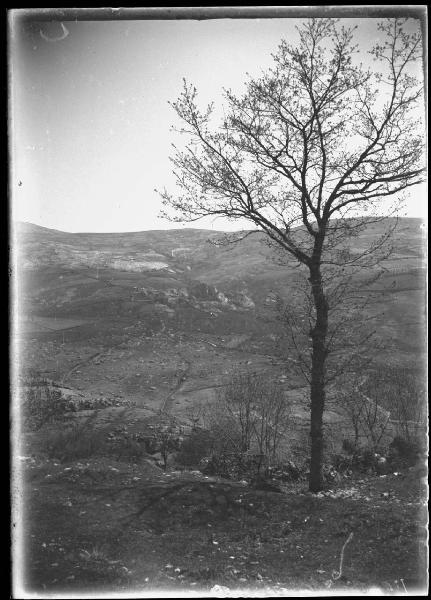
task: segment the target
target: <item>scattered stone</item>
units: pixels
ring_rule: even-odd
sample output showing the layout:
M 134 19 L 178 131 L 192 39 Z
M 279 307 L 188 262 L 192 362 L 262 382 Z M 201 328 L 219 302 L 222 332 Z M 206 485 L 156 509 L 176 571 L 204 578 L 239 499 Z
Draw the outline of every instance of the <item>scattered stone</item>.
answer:
M 220 585 L 214 585 L 210 590 L 210 594 L 218 596 L 223 597 L 226 595 L 230 595 L 231 590 L 228 587 Z

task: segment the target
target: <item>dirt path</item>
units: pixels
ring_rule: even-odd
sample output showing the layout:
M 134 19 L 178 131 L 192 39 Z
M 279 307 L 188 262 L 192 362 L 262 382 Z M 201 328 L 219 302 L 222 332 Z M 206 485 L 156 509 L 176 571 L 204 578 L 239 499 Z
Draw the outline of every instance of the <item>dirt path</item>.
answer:
M 175 396 L 176 393 L 181 392 L 187 380 L 187 377 L 191 369 L 192 365 L 191 361 L 187 359 L 183 359 L 187 366 L 185 369 L 181 370 L 177 376 L 177 382 L 174 388 L 170 392 L 163 402 L 159 412 L 166 415 L 170 414 Z

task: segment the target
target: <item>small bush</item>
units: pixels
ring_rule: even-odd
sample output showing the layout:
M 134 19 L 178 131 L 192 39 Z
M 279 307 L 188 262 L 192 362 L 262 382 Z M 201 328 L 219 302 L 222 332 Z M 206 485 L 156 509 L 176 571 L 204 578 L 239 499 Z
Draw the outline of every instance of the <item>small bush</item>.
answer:
M 119 438 L 112 442 L 111 449 L 116 456 L 118 460 L 129 462 L 139 462 L 142 458 L 145 452 L 145 448 L 143 444 L 136 440 L 126 436 L 124 436 Z
M 179 465 L 186 466 L 197 466 L 203 458 L 211 454 L 215 442 L 210 432 L 206 430 L 197 428 L 191 431 L 189 436 L 185 438 L 176 457 L 176 461 Z
M 143 438 L 143 442 L 145 450 L 146 453 L 152 455 L 152 454 L 156 454 L 158 452 L 158 448 L 159 446 L 156 438 L 154 437 L 145 437 L 147 438 Z
M 252 479 L 263 472 L 267 472 L 268 466 L 267 461 L 264 455 L 247 452 L 242 453 L 238 452 L 220 452 L 202 460 L 200 464 L 200 469 L 204 474 L 220 476 L 229 479 Z
M 389 458 L 392 462 L 396 462 L 396 461 L 410 465 L 414 464 L 418 459 L 420 452 L 420 447 L 416 440 L 408 440 L 400 436 L 396 436 L 391 443 L 389 447 Z
M 367 448 L 360 448 L 353 456 L 353 465 L 362 469 L 366 470 L 374 467 L 376 461 L 375 458 L 375 453 L 373 449 Z
M 82 397 L 76 396 L 78 397 L 68 397 L 66 403 L 67 410 L 71 412 L 76 412 L 84 410 L 92 410 L 110 407 L 113 406 L 123 406 L 132 407 L 136 405 L 136 403 L 127 399 L 109 398 L 102 397 L 90 398 Z
M 332 464 L 324 464 L 322 468 L 322 472 L 324 481 L 327 483 L 339 482 L 340 480 L 340 473 L 338 469 Z
M 100 453 L 104 446 L 105 442 L 105 435 L 103 431 L 96 432 L 93 428 L 86 425 L 74 425 L 66 429 L 52 432 L 46 436 L 45 443 L 45 450 L 49 457 L 58 459 L 63 462 L 90 457 Z
M 333 454 L 331 458 L 331 462 L 336 470 L 340 473 L 346 474 L 352 471 L 353 467 L 353 453 L 349 454 Z
M 172 423 L 170 424 L 165 424 L 161 423 L 154 428 L 153 432 L 157 450 L 161 455 L 163 467 L 166 471 L 168 462 L 169 456 L 179 451 L 183 440 L 181 433 L 181 429 Z
M 352 455 L 356 452 L 357 448 L 357 447 L 354 442 L 353 442 L 349 439 L 343 439 L 342 446 L 343 451 L 347 453 L 348 455 Z
M 46 424 L 63 419 L 68 409 L 68 401 L 62 396 L 61 392 L 45 384 L 32 386 L 25 389 L 23 400 L 23 415 L 25 428 L 35 431 L 39 430 Z
M 145 454 L 151 454 L 150 449 L 156 452 L 150 443 L 155 441 L 142 433 L 137 433 L 129 432 L 126 425 L 121 425 L 106 433 L 107 443 L 105 447 L 106 453 L 114 456 L 120 461 L 137 463 L 142 459 Z
M 382 470 L 385 459 L 381 454 L 376 453 L 373 449 L 366 447 L 350 448 L 347 444 L 347 448 L 343 445 L 344 453 L 336 453 L 331 456 L 331 464 L 335 470 L 340 474 L 350 474 L 355 471 L 361 473 L 370 472 L 379 472 Z
M 304 476 L 304 470 L 299 467 L 292 461 L 288 461 L 281 464 L 269 467 L 268 470 L 268 475 L 272 478 L 279 481 L 284 482 L 292 482 L 297 481 Z

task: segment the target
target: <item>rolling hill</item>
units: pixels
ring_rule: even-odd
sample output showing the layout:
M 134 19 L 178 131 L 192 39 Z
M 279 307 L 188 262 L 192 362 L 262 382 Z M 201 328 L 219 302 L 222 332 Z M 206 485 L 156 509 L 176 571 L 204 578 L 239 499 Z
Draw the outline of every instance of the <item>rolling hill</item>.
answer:
M 16 320 L 19 345 L 18 361 L 21 367 L 34 369 L 50 379 L 81 394 L 134 400 L 139 406 L 154 410 L 168 406 L 173 413 L 183 417 L 196 406 L 212 397 L 233 368 L 246 368 L 270 373 L 284 383 L 292 395 L 305 386 L 293 367 L 294 353 L 279 354 L 280 325 L 272 298 L 277 292 L 289 303 L 299 272 L 291 260 L 280 262 L 258 232 L 234 244 L 220 245 L 224 233 L 195 229 L 117 233 L 66 233 L 26 223 L 17 223 L 14 240 L 18 286 Z M 378 335 L 384 349 L 377 352 L 373 360 L 383 366 L 389 362 L 420 370 L 424 358 L 425 328 L 425 289 L 424 233 L 419 219 L 402 219 L 393 238 L 394 251 L 385 264 L 386 272 L 379 282 L 373 307 Z M 368 247 L 381 232 L 381 224 L 374 224 L 355 240 L 356 251 Z

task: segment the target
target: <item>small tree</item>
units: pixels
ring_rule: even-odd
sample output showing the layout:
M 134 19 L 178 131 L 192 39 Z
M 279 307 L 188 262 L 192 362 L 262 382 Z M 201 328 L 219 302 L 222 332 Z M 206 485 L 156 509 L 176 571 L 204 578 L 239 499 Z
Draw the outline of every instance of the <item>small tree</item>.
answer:
M 181 132 L 188 136 L 189 142 L 185 149 L 176 148 L 172 159 L 179 195 L 161 192 L 171 220 L 191 222 L 206 216 L 219 216 L 247 221 L 259 230 L 284 254 L 298 263 L 307 275 L 308 294 L 303 319 L 308 325 L 309 344 L 299 352 L 310 355 L 307 364 L 310 393 L 311 448 L 310 491 L 322 489 L 323 417 L 329 373 L 327 361 L 343 318 L 333 318 L 332 310 L 342 315 L 342 302 L 351 295 L 349 286 L 356 269 L 371 269 L 375 263 L 371 260 L 388 238 L 390 231 L 365 248 L 356 250 L 351 241 L 389 209 L 381 206 L 383 199 L 394 197 L 423 180 L 423 135 L 416 108 L 423 88 L 411 69 L 421 56 L 421 32 L 409 33 L 405 19 L 386 20 L 378 25 L 381 40 L 370 51 L 377 68 L 366 68 L 356 60 L 357 48 L 353 41 L 355 28 L 340 27 L 337 21 L 325 18 L 309 20 L 298 29 L 300 43 L 295 47 L 283 40 L 274 58 L 274 66 L 259 78 L 249 79 L 245 93 L 241 97 L 225 90 L 226 115 L 217 129 L 211 129 L 212 103 L 203 111 L 197 107 L 197 89 L 185 82 L 182 96 L 172 105 L 182 122 Z M 339 368 L 343 358 L 340 353 L 336 360 Z
M 174 425 L 160 423 L 154 430 L 154 437 L 156 448 L 160 452 L 163 462 L 163 469 L 166 470 L 169 457 L 171 454 L 179 450 L 181 442 L 181 437 L 178 428 Z

